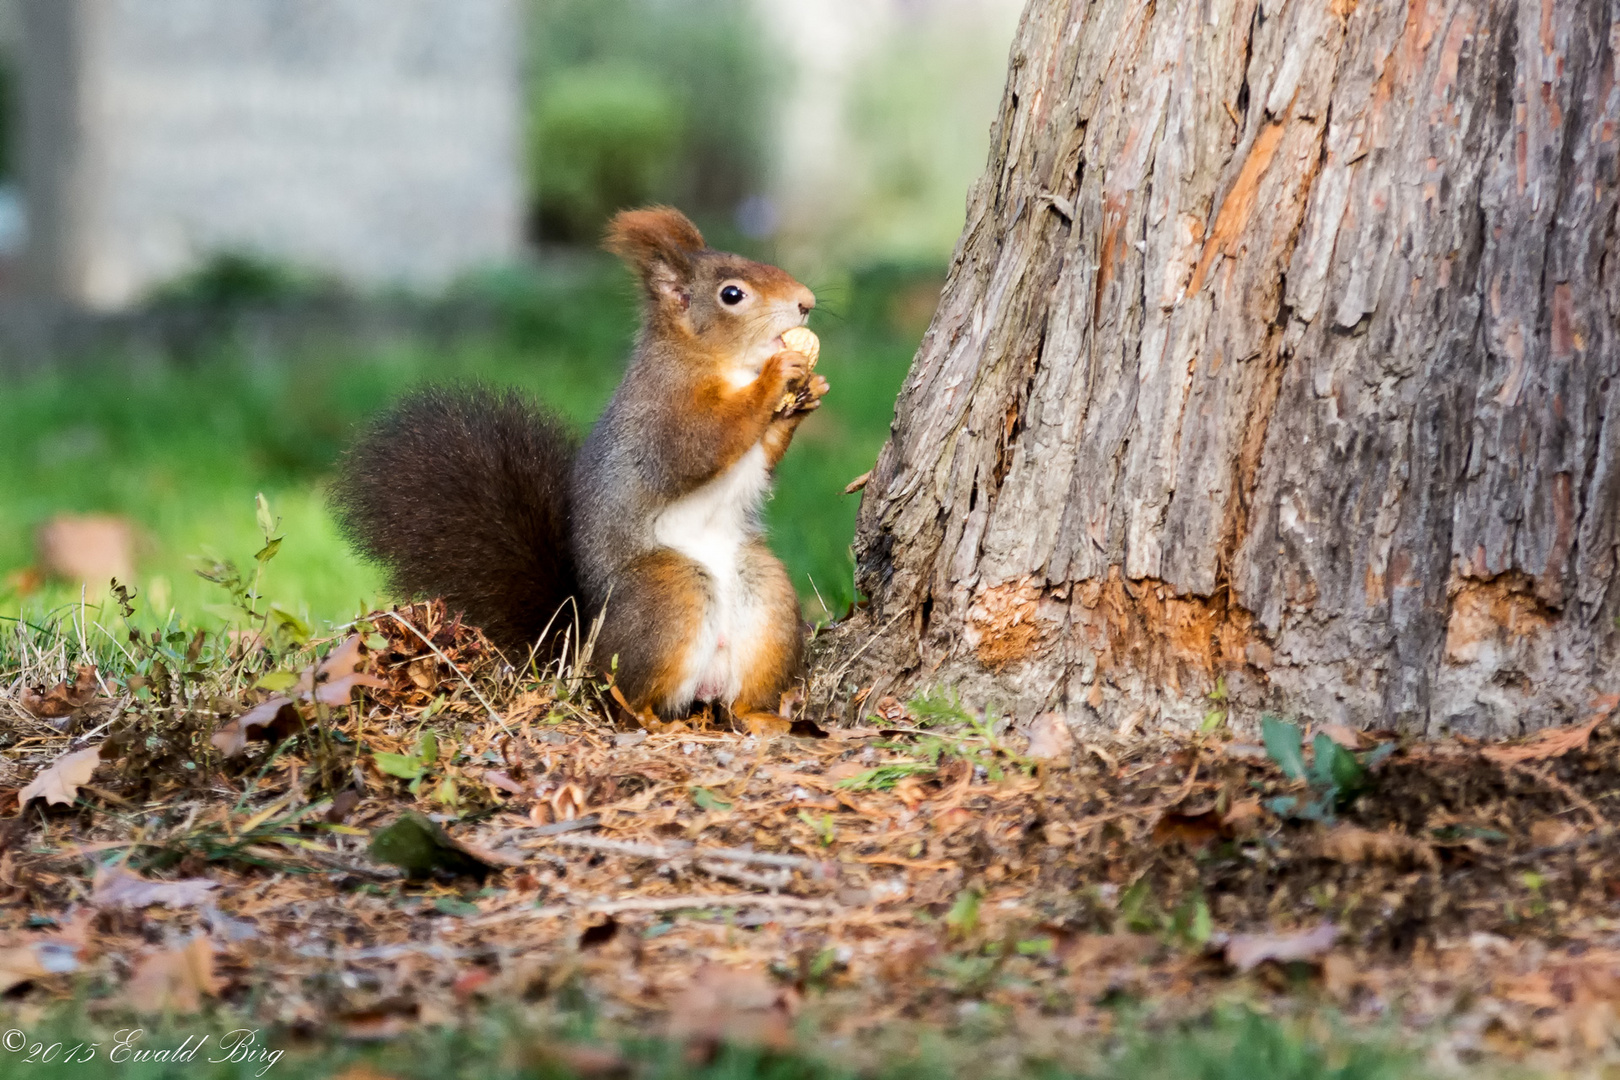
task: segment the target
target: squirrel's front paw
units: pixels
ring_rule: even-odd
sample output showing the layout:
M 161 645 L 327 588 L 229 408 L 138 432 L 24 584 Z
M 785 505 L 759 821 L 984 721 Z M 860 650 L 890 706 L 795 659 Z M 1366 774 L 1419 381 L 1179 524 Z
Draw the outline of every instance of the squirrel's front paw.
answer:
M 804 386 L 796 394 L 790 412 L 808 412 L 820 407 L 821 399 L 830 391 L 830 386 L 825 378 L 819 374 L 812 373 Z
M 806 396 L 811 380 L 820 377 L 813 374 L 813 361 L 803 354 L 792 350 L 785 350 L 775 354 L 768 363 L 767 372 L 780 380 L 780 389 L 774 396 L 776 402 L 774 412 L 780 414 L 791 411 L 797 401 Z
M 783 394 L 778 404 L 776 415 L 783 417 L 815 410 L 820 407 L 822 397 L 828 393 L 830 386 L 825 378 L 819 374 L 810 373 L 807 379 L 798 387 Z

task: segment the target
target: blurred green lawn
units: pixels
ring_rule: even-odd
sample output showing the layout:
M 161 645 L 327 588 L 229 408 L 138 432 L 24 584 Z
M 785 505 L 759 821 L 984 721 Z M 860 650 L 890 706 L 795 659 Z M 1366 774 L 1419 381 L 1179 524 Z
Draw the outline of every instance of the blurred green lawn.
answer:
M 611 263 L 583 260 L 561 269 L 504 272 L 468 285 L 493 312 L 490 329 L 441 347 L 422 340 L 371 348 L 340 341 L 279 357 L 224 340 L 184 363 L 109 355 L 50 373 L 0 382 L 0 615 L 38 619 L 77 603 L 78 590 L 59 583 L 22 596 L 17 572 L 33 562 L 33 530 L 57 511 L 125 514 L 140 530 L 136 585 L 141 621 L 163 620 L 171 610 L 190 621 L 213 625 L 230 618 L 223 591 L 194 574 L 198 556 L 221 557 L 249 566 L 261 542 L 253 514 L 255 493 L 265 493 L 286 540 L 265 575 L 260 594 L 318 626 L 346 621 L 382 600 L 381 575 L 348 552 L 323 506 L 323 485 L 333 462 L 361 423 L 410 387 L 428 381 L 474 380 L 528 388 L 584 429 L 609 397 L 623 369 L 636 322 L 629 279 Z M 825 342 L 820 366 L 833 388 L 822 410 L 807 420 L 782 467 L 767 515 L 772 545 L 787 564 L 812 616 L 842 611 L 852 598 L 851 536 L 858 497 L 841 493 L 847 481 L 869 468 L 887 432 L 893 404 L 920 333 L 917 295 L 926 297 L 927 279 L 878 275 L 816 284 L 825 302 L 811 322 Z M 890 303 L 910 282 L 910 314 Z M 837 298 L 858 295 L 857 312 L 839 312 Z M 896 330 L 893 309 L 909 327 Z

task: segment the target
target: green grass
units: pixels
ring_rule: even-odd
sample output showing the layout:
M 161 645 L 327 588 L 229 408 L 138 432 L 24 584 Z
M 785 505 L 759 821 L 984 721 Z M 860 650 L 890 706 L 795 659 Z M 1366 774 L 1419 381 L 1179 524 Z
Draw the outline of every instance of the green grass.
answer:
M 264 580 L 262 594 L 319 625 L 344 621 L 381 598 L 379 573 L 349 554 L 323 507 L 323 482 L 357 425 L 412 386 L 423 382 L 469 379 L 528 388 L 584 429 L 604 404 L 620 377 L 634 330 L 634 306 L 627 278 L 612 264 L 585 259 L 564 270 L 495 274 L 470 286 L 496 313 L 491 330 L 440 347 L 423 340 L 371 348 L 340 340 L 271 358 L 224 340 L 184 363 L 105 355 L 52 373 L 0 382 L 0 616 L 35 616 L 77 601 L 77 591 L 59 584 L 22 597 L 17 573 L 33 561 L 33 530 L 55 512 L 114 512 L 135 521 L 140 535 L 136 581 L 143 621 L 159 620 L 172 609 L 191 621 L 216 624 L 225 617 L 223 593 L 194 574 L 195 557 L 210 554 L 247 564 L 260 543 L 254 515 L 254 494 L 265 492 L 287 538 Z M 767 515 L 773 546 L 787 563 L 812 615 L 825 614 L 814 598 L 817 591 L 835 613 L 852 600 L 850 542 L 857 499 L 841 494 L 847 481 L 869 468 L 886 434 L 896 394 L 916 345 L 917 327 L 901 333 L 875 318 L 841 319 L 818 313 L 813 322 L 825 341 L 821 369 L 834 387 L 822 410 L 807 421 L 782 467 Z
M 713 1061 L 695 1062 L 678 1047 L 651 1038 L 618 1044 L 622 1067 L 593 1070 L 591 1076 L 631 1076 L 649 1080 L 944 1080 L 970 1076 L 1001 1076 L 1034 1080 L 1416 1080 L 1429 1074 L 1410 1050 L 1384 1040 L 1313 1030 L 1236 1008 L 1192 1023 L 1151 1031 L 1128 1026 L 1124 1035 L 1063 1047 L 1064 1062 L 1026 1059 L 1017 1045 L 941 1035 L 925 1037 L 923 1056 L 887 1056 L 860 1068 L 811 1050 L 784 1052 L 724 1047 Z M 317 1037 L 301 1040 L 222 1017 L 189 1021 L 90 1020 L 59 1013 L 52 1020 L 29 1026 L 0 1022 L 11 1042 L 0 1050 L 5 1076 L 35 1080 L 90 1076 L 130 1080 L 235 1080 L 258 1075 L 326 1079 L 363 1063 L 382 1075 L 407 1080 L 558 1080 L 579 1076 L 566 1047 L 610 1048 L 614 1044 L 588 1038 L 580 1022 L 534 1029 L 515 1016 L 484 1015 L 456 1027 L 424 1027 L 377 1047 Z M 190 1046 L 188 1060 L 133 1060 L 135 1047 L 153 1055 Z M 233 1044 L 245 1047 L 233 1063 L 221 1040 L 234 1030 Z M 108 1060 L 122 1038 L 126 1044 L 118 1059 Z M 118 1034 L 139 1028 L 138 1039 Z M 42 1062 L 54 1046 L 56 1061 Z M 76 1052 L 76 1065 L 63 1060 Z

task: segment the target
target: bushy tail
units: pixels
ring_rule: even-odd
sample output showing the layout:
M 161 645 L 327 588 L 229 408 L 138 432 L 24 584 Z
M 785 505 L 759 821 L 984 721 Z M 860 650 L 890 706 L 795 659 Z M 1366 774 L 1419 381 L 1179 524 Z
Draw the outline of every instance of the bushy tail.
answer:
M 415 391 L 373 422 L 340 463 L 328 500 L 342 531 L 361 554 L 387 568 L 391 587 L 400 594 L 440 596 L 503 648 L 524 649 L 536 642 L 555 615 L 557 628 L 572 621 L 571 609 L 557 615 L 576 588 L 568 540 L 570 468 L 578 441 L 562 420 L 518 392 L 472 387 L 434 387 Z

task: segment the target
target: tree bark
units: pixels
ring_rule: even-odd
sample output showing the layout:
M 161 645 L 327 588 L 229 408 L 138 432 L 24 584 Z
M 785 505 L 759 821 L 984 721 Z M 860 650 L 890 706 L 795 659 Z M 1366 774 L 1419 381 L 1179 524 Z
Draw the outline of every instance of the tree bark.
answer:
M 836 634 L 822 691 L 882 695 L 940 682 L 1024 714 L 1055 708 L 1081 724 L 1197 723 L 1222 685 L 1237 706 L 1367 727 L 1499 735 L 1578 718 L 1619 687 L 1617 553 L 1620 542 L 1620 84 L 1620 0 L 1031 0 L 1018 31 L 987 172 L 975 187 L 942 301 L 898 401 L 894 427 L 865 490 L 856 539 L 858 584 L 871 603 Z

